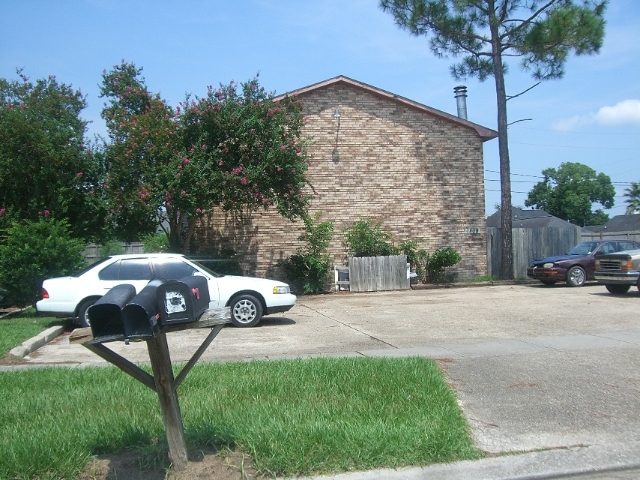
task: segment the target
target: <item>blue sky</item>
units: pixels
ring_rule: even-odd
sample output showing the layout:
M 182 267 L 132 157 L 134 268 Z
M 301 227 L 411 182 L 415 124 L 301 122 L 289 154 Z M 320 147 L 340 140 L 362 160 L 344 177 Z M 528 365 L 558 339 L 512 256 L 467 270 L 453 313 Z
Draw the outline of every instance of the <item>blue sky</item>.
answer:
M 425 37 L 413 37 L 395 26 L 392 17 L 379 9 L 377 0 L 212 0 L 208 1 L 122 0 L 0 0 L 0 77 L 16 79 L 16 67 L 33 79 L 55 75 L 59 81 L 73 85 L 86 95 L 89 105 L 82 116 L 91 122 L 90 134 L 106 133 L 100 116 L 103 100 L 98 97 L 101 73 L 124 59 L 143 68 L 148 87 L 176 106 L 187 93 L 205 95 L 207 85 L 247 80 L 259 72 L 261 84 L 271 91 L 283 93 L 340 75 L 344 75 L 455 115 L 454 86 L 461 84 L 449 75 L 450 59 L 438 59 L 431 54 Z M 509 127 L 513 205 L 521 206 L 544 168 L 557 167 L 564 162 L 580 162 L 610 176 L 617 190 L 616 206 L 606 212 L 611 216 L 625 213 L 624 190 L 633 181 L 640 182 L 640 0 L 611 0 L 606 16 L 608 24 L 603 48 L 598 56 L 570 58 L 563 80 L 546 82 L 526 94 L 509 102 L 509 121 L 532 119 Z M 468 78 L 468 115 L 470 120 L 496 130 L 495 86 L 491 78 L 483 83 Z M 487 214 L 493 213 L 500 200 L 499 165 L 497 139 L 485 144 L 485 185 Z M 507 93 L 516 94 L 532 85 L 534 81 L 512 61 L 507 79 Z M 421 185 L 406 186 L 419 193 Z

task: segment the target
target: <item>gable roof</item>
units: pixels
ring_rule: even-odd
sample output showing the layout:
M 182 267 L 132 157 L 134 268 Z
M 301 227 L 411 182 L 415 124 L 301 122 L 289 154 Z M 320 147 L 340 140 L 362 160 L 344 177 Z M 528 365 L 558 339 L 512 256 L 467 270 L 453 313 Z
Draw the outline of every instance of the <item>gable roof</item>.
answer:
M 447 121 L 475 130 L 483 142 L 498 137 L 498 132 L 458 117 L 430 107 L 406 98 L 341 75 L 336 77 L 301 88 L 275 97 L 276 101 L 288 96 L 296 96 L 324 88 L 331 85 L 340 84 L 347 85 L 352 87 L 372 94 L 416 110 L 433 115 Z
M 578 228 L 577 226 L 550 214 L 542 210 L 523 210 L 516 207 L 512 207 L 512 227 L 517 228 L 557 227 L 571 227 Z M 500 209 L 486 219 L 486 227 L 501 228 L 501 212 Z
M 617 232 L 640 231 L 640 214 L 631 214 L 629 215 L 618 215 L 613 217 L 605 225 L 591 226 L 584 227 L 587 229 L 594 232 Z

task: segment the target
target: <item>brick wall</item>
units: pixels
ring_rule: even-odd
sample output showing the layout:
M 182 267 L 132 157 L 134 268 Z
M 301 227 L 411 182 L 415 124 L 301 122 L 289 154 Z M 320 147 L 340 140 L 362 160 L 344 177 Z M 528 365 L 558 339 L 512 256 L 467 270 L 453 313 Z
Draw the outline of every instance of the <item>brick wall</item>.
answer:
M 299 94 L 307 120 L 305 132 L 312 142 L 309 148 L 311 166 L 306 175 L 316 193 L 309 212 L 322 212 L 322 220 L 335 220 L 335 234 L 329 250 L 336 264 L 346 264 L 346 253 L 342 245 L 342 230 L 360 218 L 382 223 L 383 230 L 391 234 L 396 244 L 407 239 L 415 240 L 429 252 L 449 245 L 460 252 L 463 260 L 451 273 L 459 278 L 470 278 L 487 274 L 485 221 L 482 141 L 475 130 L 436 116 L 402 102 L 397 102 L 351 85 L 337 83 Z M 261 276 L 282 277 L 274 263 L 295 252 L 301 221 L 293 223 L 280 217 L 274 212 L 258 212 L 243 220 L 219 212 L 198 230 L 196 244 L 201 252 L 214 251 L 222 247 L 233 248 L 240 256 L 246 274 Z M 465 233 L 465 228 L 479 228 L 479 234 Z M 335 109 L 339 109 L 340 119 L 334 118 Z

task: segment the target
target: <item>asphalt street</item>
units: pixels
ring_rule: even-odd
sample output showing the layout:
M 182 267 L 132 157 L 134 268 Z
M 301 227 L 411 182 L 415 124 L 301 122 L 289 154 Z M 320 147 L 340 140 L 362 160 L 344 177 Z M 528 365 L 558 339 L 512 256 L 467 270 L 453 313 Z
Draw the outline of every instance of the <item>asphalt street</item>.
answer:
M 258 327 L 250 329 L 224 328 L 200 361 L 274 359 L 330 355 L 379 356 L 422 356 L 436 359 L 444 370 L 470 423 L 474 440 L 490 457 L 480 461 L 402 470 L 353 473 L 321 478 L 361 480 L 377 478 L 599 478 L 640 478 L 640 294 L 636 289 L 623 296 L 612 296 L 599 284 L 574 289 L 560 284 L 550 288 L 537 284 L 502 285 L 357 294 L 344 293 L 301 297 L 292 311 L 265 318 Z M 69 343 L 68 335 L 62 335 L 25 357 L 27 367 L 62 364 L 73 368 L 106 363 L 80 345 Z M 187 361 L 208 332 L 194 330 L 167 335 L 173 362 Z M 108 346 L 137 364 L 149 361 L 145 343 L 117 343 Z

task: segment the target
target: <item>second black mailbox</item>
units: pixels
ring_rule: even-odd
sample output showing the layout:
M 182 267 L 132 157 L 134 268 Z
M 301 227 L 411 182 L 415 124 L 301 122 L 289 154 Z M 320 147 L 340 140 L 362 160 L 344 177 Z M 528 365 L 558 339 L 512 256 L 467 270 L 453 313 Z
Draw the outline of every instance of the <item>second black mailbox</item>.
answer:
M 112 288 L 88 309 L 88 314 L 94 343 L 101 343 L 124 339 L 125 334 L 122 316 L 122 310 L 128 302 L 134 298 L 136 293 L 135 286 L 128 284 L 121 284 Z
M 158 322 L 159 316 L 159 306 L 157 300 L 157 291 L 167 280 L 157 278 L 150 281 L 122 310 L 122 315 L 125 335 L 125 339 L 136 340 L 149 340 L 156 336 L 160 330 L 160 326 Z
M 194 322 L 198 320 L 209 306 L 210 298 L 207 279 L 202 276 L 192 276 L 178 280 L 168 281 L 157 288 L 156 294 L 159 307 L 160 322 L 162 326 L 173 324 Z

